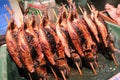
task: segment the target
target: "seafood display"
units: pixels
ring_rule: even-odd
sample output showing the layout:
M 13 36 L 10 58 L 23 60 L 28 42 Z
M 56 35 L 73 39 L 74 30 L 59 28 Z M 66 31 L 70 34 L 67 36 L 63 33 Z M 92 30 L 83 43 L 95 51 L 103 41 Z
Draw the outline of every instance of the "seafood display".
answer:
M 77 10 L 77 9 L 74 2 L 70 1 L 68 1 L 69 7 L 68 11 L 65 6 L 66 5 L 62 5 L 59 9 L 59 11 L 58 18 L 56 14 L 55 14 L 57 19 L 55 23 L 50 22 L 46 9 L 43 13 L 43 16 L 37 15 L 32 14 L 32 16 L 24 15 L 24 19 L 23 23 L 21 20 L 22 25 L 19 28 L 16 26 L 12 17 L 11 18 L 8 22 L 8 25 L 6 33 L 6 42 L 8 51 L 11 56 L 19 68 L 23 68 L 23 69 L 27 70 L 31 77 L 30 80 L 49 80 L 49 69 L 52 72 L 56 80 L 58 80 L 59 79 L 57 73 L 59 73 L 63 78 L 65 80 L 70 76 L 70 64 L 75 65 L 80 75 L 84 75 L 82 72 L 83 63 L 85 63 L 90 66 L 93 71 L 94 75 L 98 75 L 95 69 L 95 67 L 99 67 L 98 63 L 99 63 L 98 59 L 98 55 L 99 53 L 105 55 L 106 55 L 113 60 L 116 66 L 118 66 L 118 64 L 114 54 L 116 50 L 115 45 L 114 47 L 114 42 L 109 31 L 108 30 L 104 20 L 107 17 L 103 13 L 98 11 L 93 5 L 89 5 L 90 10 L 91 12 L 91 16 L 87 14 L 87 11 L 83 8 L 79 7 L 84 16 L 80 17 Z M 11 16 L 15 13 L 10 13 L 13 11 L 7 7 L 6 7 L 9 12 Z M 39 24 L 36 23 L 36 18 L 37 16 L 40 20 Z M 70 61 L 74 62 L 75 63 L 70 63 Z

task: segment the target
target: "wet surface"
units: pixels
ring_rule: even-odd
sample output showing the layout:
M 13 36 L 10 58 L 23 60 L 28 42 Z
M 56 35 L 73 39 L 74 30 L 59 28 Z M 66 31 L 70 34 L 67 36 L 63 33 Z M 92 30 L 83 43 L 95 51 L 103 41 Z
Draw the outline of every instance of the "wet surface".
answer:
M 113 76 L 114 75 L 118 73 L 119 71 L 120 73 L 120 61 L 119 56 L 120 58 L 120 53 L 116 53 L 116 57 L 119 64 L 119 65 L 117 68 L 112 60 L 110 60 L 106 59 L 103 55 L 99 54 L 98 54 L 99 56 L 98 61 L 99 66 L 97 69 L 96 67 L 97 75 L 94 75 L 94 74 L 91 68 L 87 68 L 83 65 L 82 69 L 83 75 L 84 76 L 80 76 L 79 72 L 78 72 L 77 68 L 70 67 L 71 69 L 70 75 L 67 80 L 107 80 Z M 53 77 L 53 76 L 49 79 L 51 80 L 55 80 Z
M 119 72 L 120 72 L 120 57 L 120 53 L 117 53 L 115 54 L 119 65 L 118 67 L 116 67 L 113 61 L 105 58 L 102 54 L 98 54 L 99 58 L 98 56 L 98 62 L 99 66 L 97 69 L 96 67 L 97 75 L 94 75 L 94 74 L 91 68 L 88 68 L 83 65 L 82 69 L 83 75 L 84 76 L 80 76 L 80 75 L 76 67 L 74 67 L 74 68 L 70 66 L 71 71 L 70 74 L 70 76 L 66 79 L 69 80 L 107 80 Z M 1 46 L 0 50 L 2 53 L 0 60 L 1 63 L 0 64 L 1 65 L 0 70 L 1 68 L 0 76 L 4 76 L 3 73 L 1 72 L 5 72 L 4 75 L 6 72 L 8 76 L 9 76 L 7 80 L 12 80 L 14 79 L 11 78 L 13 78 L 13 76 L 14 74 L 16 79 L 15 79 L 13 80 L 15 80 L 19 80 L 20 76 L 16 67 L 14 66 L 16 66 L 14 62 L 10 59 L 7 59 L 11 57 L 8 55 L 7 49 L 6 51 L 6 46 Z M 51 80 L 55 80 L 55 79 L 51 73 L 49 73 L 50 79 Z M 60 76 L 60 80 L 63 80 L 62 76 L 61 78 Z M 7 65 L 9 66 L 5 66 L 5 64 Z M 2 56 L 3 55 L 5 56 Z M 13 68 L 14 67 L 16 68 Z

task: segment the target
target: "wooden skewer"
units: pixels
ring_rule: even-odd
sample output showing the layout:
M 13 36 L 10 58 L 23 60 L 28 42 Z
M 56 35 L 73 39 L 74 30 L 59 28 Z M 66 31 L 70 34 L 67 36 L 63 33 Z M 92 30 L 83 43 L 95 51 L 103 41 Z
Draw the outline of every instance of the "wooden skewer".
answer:
M 66 66 L 70 72 L 70 68 L 67 64 Z
M 52 9 L 54 14 L 57 20 L 57 15 L 54 9 Z
M 108 11 L 105 10 L 103 10 L 99 12 L 105 13 Z
M 97 68 L 98 67 L 99 67 L 98 63 L 96 61 L 94 62 Z
M 92 9 L 89 3 L 87 3 L 87 5 L 91 12 L 92 12 Z
M 57 75 L 51 66 L 49 65 L 50 68 L 56 80 L 58 80 L 58 76 Z
M 114 62 L 117 67 L 118 65 L 118 64 L 114 54 L 112 52 L 111 57 L 112 57 Z
M 30 79 L 31 80 L 32 80 L 32 78 L 29 72 L 28 75 Z
M 66 80 L 66 78 L 62 70 L 60 70 L 60 74 L 61 73 L 64 80 Z
M 87 3 L 87 5 L 91 12 L 92 11 L 92 7 L 91 9 L 92 5 L 91 7 L 89 3 Z M 101 10 L 103 11 L 99 11 L 99 12 L 106 13 L 106 10 Z
M 80 75 L 82 76 L 83 75 L 81 70 L 77 62 L 75 62 L 75 64 L 78 70 Z
M 81 7 L 79 5 L 79 8 L 83 15 L 83 13 L 84 13 Z
M 90 61 L 89 63 L 95 75 L 97 75 L 96 71 L 92 63 Z
M 43 80 L 41 77 L 40 80 Z
M 13 10 L 8 7 L 8 6 L 4 4 L 5 9 L 8 11 L 11 16 L 13 16 L 14 12 Z
M 65 6 L 64 7 L 65 11 L 68 16 L 68 12 Z
M 9 22 L 8 16 L 5 14 L 4 13 L 7 23 Z

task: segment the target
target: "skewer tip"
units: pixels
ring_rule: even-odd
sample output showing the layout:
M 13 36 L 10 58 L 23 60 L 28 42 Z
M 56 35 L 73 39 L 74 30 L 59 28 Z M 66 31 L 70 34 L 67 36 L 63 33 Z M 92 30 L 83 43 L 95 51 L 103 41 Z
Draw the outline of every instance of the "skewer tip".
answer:
M 8 16 L 5 14 L 4 15 L 5 17 L 7 22 L 9 22 Z
M 92 12 L 92 9 L 89 3 L 87 3 L 87 5 L 91 12 Z
M 97 62 L 96 60 L 95 63 L 96 67 L 100 67 L 99 66 Z
M 53 11 L 54 16 L 55 14 L 55 16 L 57 20 L 57 15 L 54 9 L 52 9 Z
M 64 80 L 66 80 L 66 78 L 62 70 L 60 70 L 60 72 Z
M 79 10 L 80 10 L 82 14 L 84 13 L 82 8 L 79 6 Z
M 58 80 L 58 76 L 57 75 L 51 66 L 49 65 L 50 68 L 56 80 Z
M 94 73 L 94 75 L 97 75 L 97 73 L 92 63 L 90 61 L 89 63 Z
M 75 62 L 75 64 L 78 70 L 80 75 L 82 76 L 83 74 L 77 62 Z
M 116 59 L 114 54 L 112 52 L 111 57 L 112 57 L 114 62 L 117 67 L 118 67 L 118 63 Z
M 69 71 L 71 70 L 69 66 L 67 65 L 66 65 Z

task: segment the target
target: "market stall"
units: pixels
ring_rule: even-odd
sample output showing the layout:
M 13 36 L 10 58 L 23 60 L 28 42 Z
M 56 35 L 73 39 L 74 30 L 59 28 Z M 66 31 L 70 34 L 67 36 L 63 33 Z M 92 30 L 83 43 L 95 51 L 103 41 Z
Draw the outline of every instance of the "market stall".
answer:
M 119 32 L 120 28 L 119 17 L 120 12 L 119 7 L 119 2 L 116 7 L 112 4 L 108 4 L 107 0 L 104 5 L 105 9 L 99 10 L 100 9 L 96 6 L 97 2 L 96 3 L 89 0 L 79 0 L 81 1 L 75 0 L 70 0 L 61 2 L 56 0 L 57 1 L 51 0 L 35 0 L 37 1 L 30 0 L 26 1 L 22 0 L 14 1 L 10 0 L 7 2 L 11 5 L 3 5 L 5 10 L 9 15 L 4 15 L 5 21 L 7 25 L 4 29 L 4 33 L 1 38 L 0 42 L 5 41 L 0 48 L 0 80 L 63 80 L 103 80 L 120 80 L 120 72 L 119 74 L 120 68 L 120 58 L 119 60 L 120 52 L 120 47 L 119 45 L 120 41 Z M 6 14 L 5 12 L 1 15 Z

